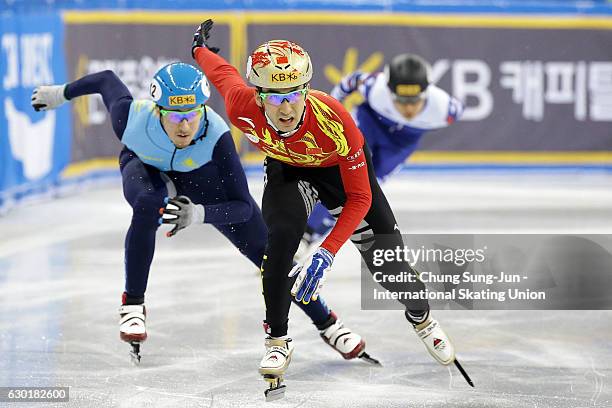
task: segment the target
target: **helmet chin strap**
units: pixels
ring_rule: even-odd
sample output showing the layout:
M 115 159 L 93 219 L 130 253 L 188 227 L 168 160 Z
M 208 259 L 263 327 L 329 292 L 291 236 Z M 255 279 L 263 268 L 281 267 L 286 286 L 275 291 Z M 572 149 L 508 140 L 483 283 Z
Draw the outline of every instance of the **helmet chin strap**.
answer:
M 280 131 L 274 124 L 270 118 L 265 110 L 264 109 L 264 114 L 266 118 L 267 124 L 271 126 L 276 132 L 280 137 L 286 138 L 291 136 L 297 132 L 303 123 L 304 121 L 306 110 L 306 106 L 305 106 L 301 117 L 300 120 L 294 129 L 290 131 Z

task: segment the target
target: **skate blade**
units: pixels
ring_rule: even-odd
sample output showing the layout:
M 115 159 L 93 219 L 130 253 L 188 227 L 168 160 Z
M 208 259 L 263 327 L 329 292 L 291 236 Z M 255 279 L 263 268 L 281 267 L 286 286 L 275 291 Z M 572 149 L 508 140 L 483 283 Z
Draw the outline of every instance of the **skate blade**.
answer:
M 466 381 L 471 387 L 475 387 L 473 382 L 467 373 L 457 359 L 455 357 L 454 363 L 455 365 Z
M 130 352 L 130 360 L 133 366 L 138 366 L 140 365 L 141 357 L 140 355 L 133 353 L 135 352 Z
M 131 362 L 134 366 L 136 366 L 140 365 L 141 358 L 140 351 L 140 343 L 138 342 L 129 342 L 132 347 L 132 349 L 129 354 L 130 354 L 130 358 Z
M 264 393 L 267 402 L 273 401 L 284 398 L 285 395 L 286 385 L 282 384 L 283 378 L 282 376 L 268 374 L 264 374 L 263 377 L 264 380 L 269 383 L 269 387 Z
M 374 365 L 383 367 L 379 360 L 376 359 L 370 356 L 368 353 L 364 352 L 359 357 L 359 358 L 368 363 Z
M 266 402 L 269 402 L 281 399 L 285 397 L 285 395 L 286 385 L 280 385 L 280 386 L 273 388 L 268 389 L 264 391 Z

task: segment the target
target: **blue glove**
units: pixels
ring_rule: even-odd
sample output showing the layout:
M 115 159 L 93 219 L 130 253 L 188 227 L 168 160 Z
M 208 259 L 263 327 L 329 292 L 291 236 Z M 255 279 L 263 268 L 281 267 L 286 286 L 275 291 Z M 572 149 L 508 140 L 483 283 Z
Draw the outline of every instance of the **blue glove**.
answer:
M 341 102 L 352 93 L 357 90 L 361 82 L 361 78 L 364 74 L 358 71 L 357 71 L 342 78 L 340 82 L 334 87 L 330 93 L 330 95 L 336 99 Z
M 322 287 L 325 280 L 325 275 L 331 268 L 334 257 L 332 253 L 325 249 L 320 247 L 311 257 L 309 261 L 308 260 L 302 265 L 294 267 L 289 274 L 289 278 L 298 275 L 294 284 L 291 290 L 291 294 L 295 297 L 296 301 L 308 304 L 311 300 L 317 300 L 319 292 Z

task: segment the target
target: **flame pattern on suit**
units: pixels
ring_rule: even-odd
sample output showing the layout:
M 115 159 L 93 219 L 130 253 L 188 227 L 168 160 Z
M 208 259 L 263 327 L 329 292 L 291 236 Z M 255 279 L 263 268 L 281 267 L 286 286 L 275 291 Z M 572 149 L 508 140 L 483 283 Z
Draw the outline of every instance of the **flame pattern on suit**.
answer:
M 319 166 L 337 155 L 346 156 L 350 150 L 348 143 L 344 135 L 344 128 L 339 118 L 331 108 L 315 97 L 308 96 L 311 108 L 319 129 L 332 140 L 335 146 L 335 150 L 325 151 L 318 144 L 315 136 L 308 130 L 299 140 L 289 141 L 273 137 L 270 130 L 266 127 L 259 130 L 259 132 L 252 128 L 243 128 L 244 131 L 254 136 L 257 145 L 261 148 L 265 155 L 286 163 L 295 164 L 302 166 L 313 167 Z M 297 151 L 293 147 L 299 148 L 303 153 Z

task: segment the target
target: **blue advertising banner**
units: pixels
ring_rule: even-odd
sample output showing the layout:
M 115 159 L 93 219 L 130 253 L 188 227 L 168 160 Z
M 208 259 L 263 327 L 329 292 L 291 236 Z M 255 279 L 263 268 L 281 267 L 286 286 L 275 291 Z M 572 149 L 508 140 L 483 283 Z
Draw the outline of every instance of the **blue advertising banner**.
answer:
M 48 112 L 35 112 L 30 105 L 31 93 L 36 86 L 50 84 L 62 84 L 66 82 L 64 50 L 64 31 L 60 13 L 39 15 L 33 14 L 0 15 L 0 41 L 1 45 L 0 72 L 1 83 L 0 92 L 0 210 L 30 193 L 44 191 L 58 182 L 60 173 L 68 165 L 71 133 L 68 108 L 64 107 Z

